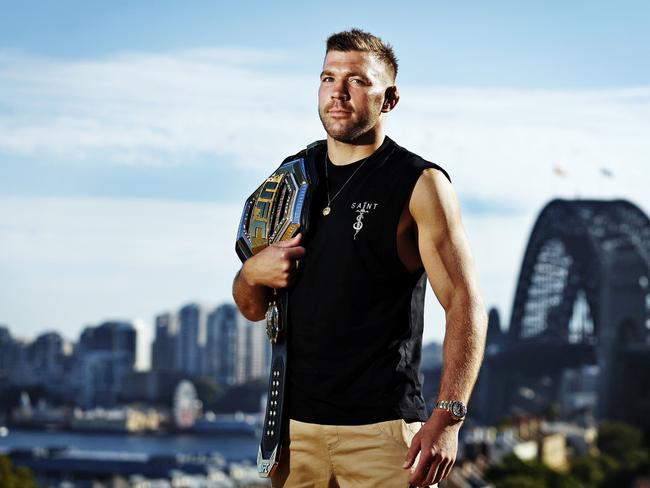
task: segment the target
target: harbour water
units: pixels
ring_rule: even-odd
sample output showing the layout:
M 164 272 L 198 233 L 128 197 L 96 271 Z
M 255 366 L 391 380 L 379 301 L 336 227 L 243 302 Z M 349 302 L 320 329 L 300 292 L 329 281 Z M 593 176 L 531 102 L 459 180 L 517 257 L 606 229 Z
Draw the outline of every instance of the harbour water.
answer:
M 126 453 L 153 455 L 157 456 L 164 455 L 193 454 L 219 453 L 228 461 L 256 460 L 259 438 L 251 435 L 233 434 L 214 436 L 180 434 L 158 435 L 142 435 L 87 433 L 56 431 L 52 432 L 15 429 L 11 428 L 6 436 L 0 436 L 0 452 L 5 453 L 17 449 L 64 447 L 76 451 L 111 454 Z

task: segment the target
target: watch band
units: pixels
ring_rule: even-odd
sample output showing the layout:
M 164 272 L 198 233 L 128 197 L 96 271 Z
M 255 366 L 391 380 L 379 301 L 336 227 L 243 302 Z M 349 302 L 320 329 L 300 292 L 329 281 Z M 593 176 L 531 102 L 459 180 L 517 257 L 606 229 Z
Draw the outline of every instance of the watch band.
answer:
M 444 410 L 448 412 L 454 420 L 464 420 L 466 416 L 467 412 L 467 408 L 464 402 L 457 400 L 441 400 L 436 402 L 435 408 L 439 408 Z

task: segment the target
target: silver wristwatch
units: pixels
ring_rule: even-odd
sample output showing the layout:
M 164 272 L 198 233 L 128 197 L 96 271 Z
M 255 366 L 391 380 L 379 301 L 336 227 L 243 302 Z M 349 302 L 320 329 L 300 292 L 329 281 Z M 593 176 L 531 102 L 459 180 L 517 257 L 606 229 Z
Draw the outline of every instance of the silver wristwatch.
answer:
M 437 401 L 434 408 L 439 408 L 447 411 L 451 416 L 454 420 L 460 421 L 465 419 L 467 412 L 467 407 L 464 402 L 458 400 L 454 400 L 448 401 L 443 400 L 441 401 Z

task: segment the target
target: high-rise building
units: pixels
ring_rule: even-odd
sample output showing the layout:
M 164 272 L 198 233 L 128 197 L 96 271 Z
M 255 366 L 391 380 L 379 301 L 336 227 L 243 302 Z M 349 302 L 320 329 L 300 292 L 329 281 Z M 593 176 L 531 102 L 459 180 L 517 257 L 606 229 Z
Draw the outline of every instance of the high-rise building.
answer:
M 207 337 L 205 355 L 206 375 L 214 379 L 219 385 L 233 385 L 238 383 L 238 352 L 240 348 L 238 341 L 238 316 L 237 309 L 228 303 L 214 309 L 208 316 L 207 329 Z
M 0 378 L 4 377 L 11 369 L 14 344 L 14 341 L 8 328 L 4 325 L 0 325 Z
M 96 327 L 88 327 L 83 331 L 76 352 L 77 377 L 80 382 L 81 402 L 87 406 L 115 404 L 119 400 L 125 376 L 134 370 L 136 351 L 136 332 L 134 327 L 130 322 L 122 321 L 108 321 Z
M 135 364 L 136 348 L 136 332 L 132 323 L 127 321 L 107 321 L 96 327 L 86 327 L 82 333 L 80 339 L 80 348 L 86 351 L 110 351 L 123 353 L 131 359 L 133 364 Z
M 28 354 L 29 360 L 34 372 L 46 382 L 56 382 L 61 379 L 63 372 L 64 355 L 63 350 L 64 341 L 60 334 L 53 332 L 49 332 L 39 335 L 28 347 Z
M 173 370 L 177 368 L 176 359 L 176 341 L 178 337 L 178 319 L 176 314 L 168 312 L 156 316 L 155 321 L 155 337 L 152 346 L 152 360 L 151 367 L 152 371 Z
M 6 326 L 0 325 L 0 385 L 12 382 L 13 373 L 18 370 L 19 352 L 19 345 L 11 335 L 9 330 Z
M 221 383 L 219 376 L 221 368 L 221 361 L 219 349 L 221 340 L 219 328 L 219 324 L 221 313 L 220 306 L 208 313 L 206 325 L 206 346 L 204 352 L 204 372 L 207 377 L 214 379 L 217 383 Z
M 246 358 L 246 380 L 258 379 L 268 376 L 270 361 L 270 342 L 266 333 L 265 320 L 261 323 L 247 321 L 246 334 L 246 348 L 245 352 Z
M 253 379 L 267 376 L 270 356 L 270 346 L 263 326 L 246 320 L 233 304 L 223 304 L 209 314 L 207 328 L 207 339 L 205 355 L 206 374 L 222 385 L 231 385 L 240 384 Z
M 179 321 L 179 330 L 176 342 L 176 369 L 190 375 L 201 375 L 203 372 L 203 351 L 206 341 L 206 312 L 204 307 L 195 303 L 191 303 L 181 308 L 178 315 Z

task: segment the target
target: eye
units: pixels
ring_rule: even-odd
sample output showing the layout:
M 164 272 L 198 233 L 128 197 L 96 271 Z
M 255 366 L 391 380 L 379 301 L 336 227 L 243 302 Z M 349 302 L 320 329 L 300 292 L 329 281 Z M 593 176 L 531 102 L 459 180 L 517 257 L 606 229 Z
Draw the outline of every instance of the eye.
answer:
M 324 76 L 321 78 L 321 82 L 329 82 L 333 81 L 333 77 L 329 76 Z
M 361 86 L 368 86 L 371 84 L 366 79 L 358 77 L 354 77 L 349 79 L 349 83 L 354 85 Z

